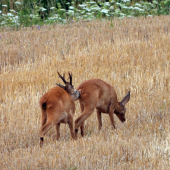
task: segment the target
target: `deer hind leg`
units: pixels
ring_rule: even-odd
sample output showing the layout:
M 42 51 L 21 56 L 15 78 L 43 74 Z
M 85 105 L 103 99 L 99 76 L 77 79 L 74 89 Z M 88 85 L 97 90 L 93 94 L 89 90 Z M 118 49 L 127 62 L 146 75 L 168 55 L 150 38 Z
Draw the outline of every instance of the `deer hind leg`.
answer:
M 47 120 L 46 124 L 40 129 L 40 146 L 44 145 L 43 144 L 43 138 L 44 136 L 52 127 L 53 122 L 51 120 Z
M 93 113 L 94 109 L 95 108 L 91 109 L 85 109 L 81 116 L 78 117 L 75 121 L 75 137 L 77 140 L 78 130 L 79 126 L 82 125 L 83 125 L 82 127 L 84 127 L 84 125 L 82 123 L 84 123 L 85 120 Z
M 80 128 L 82 137 L 83 135 L 84 137 L 84 120 L 82 124 L 81 122 Z M 83 113 L 84 109 L 84 107 L 81 101 L 80 103 L 81 113 Z
M 71 116 L 68 123 L 70 130 L 71 135 L 73 139 L 75 139 L 75 135 L 73 125 L 73 117 Z
M 56 139 L 59 140 L 60 136 L 60 123 L 57 123 L 56 126 Z
M 78 130 L 79 126 L 81 126 L 81 129 L 84 130 L 83 127 L 84 129 L 84 122 L 94 111 L 96 107 L 98 99 L 98 95 L 97 90 L 96 92 L 95 90 L 93 95 L 91 94 L 88 95 L 88 101 L 87 99 L 87 95 L 83 96 L 83 95 L 81 96 L 80 105 L 82 110 L 82 114 L 75 120 L 75 137 L 77 140 Z M 84 132 L 81 133 L 84 135 Z
M 98 126 L 98 130 L 101 130 L 102 125 L 101 112 L 98 110 L 96 110 L 97 114 L 98 124 L 99 122 Z
M 42 109 L 42 115 L 41 122 L 41 126 L 42 128 L 45 124 L 47 120 L 47 116 L 45 110 Z

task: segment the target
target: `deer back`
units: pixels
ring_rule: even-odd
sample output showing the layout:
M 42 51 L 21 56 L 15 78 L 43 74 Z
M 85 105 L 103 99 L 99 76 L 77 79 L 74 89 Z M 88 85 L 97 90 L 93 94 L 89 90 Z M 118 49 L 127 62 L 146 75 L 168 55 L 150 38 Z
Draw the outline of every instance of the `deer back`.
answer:
M 39 104 L 40 102 L 40 107 L 45 110 L 46 109 L 55 108 L 59 110 L 60 110 L 61 113 L 64 110 L 69 110 L 72 106 L 74 109 L 75 105 L 74 102 L 70 95 L 63 89 L 59 87 L 54 87 L 41 97 L 40 101 Z

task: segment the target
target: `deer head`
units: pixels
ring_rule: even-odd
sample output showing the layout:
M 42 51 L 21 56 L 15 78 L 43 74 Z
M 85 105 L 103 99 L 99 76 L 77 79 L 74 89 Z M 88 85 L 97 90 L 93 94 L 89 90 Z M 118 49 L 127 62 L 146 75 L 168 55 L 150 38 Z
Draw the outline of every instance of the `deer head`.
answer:
M 66 86 L 59 84 L 55 83 L 60 87 L 63 88 L 72 98 L 74 101 L 78 99 L 80 96 L 80 92 L 75 89 L 74 88 L 74 87 L 72 83 L 72 73 L 69 73 L 68 71 L 70 81 L 68 83 L 65 79 L 65 72 L 62 77 L 61 74 L 58 72 L 59 77 L 61 78 L 65 85 Z
M 130 97 L 130 90 L 122 100 L 121 102 L 118 102 L 114 111 L 114 112 L 119 119 L 123 122 L 126 120 L 125 117 L 126 107 L 125 109 L 125 104 L 129 101 Z

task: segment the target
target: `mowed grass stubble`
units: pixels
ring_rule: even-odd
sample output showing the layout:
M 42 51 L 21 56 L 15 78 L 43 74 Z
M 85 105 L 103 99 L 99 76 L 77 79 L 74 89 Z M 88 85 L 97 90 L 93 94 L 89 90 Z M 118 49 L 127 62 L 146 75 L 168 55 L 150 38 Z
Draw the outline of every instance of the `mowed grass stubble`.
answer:
M 5 30 L 1 31 L 0 48 L 0 138 L 0 169 L 113 169 L 117 170 L 128 169 L 168 169 L 170 164 L 170 86 L 169 82 L 170 76 L 170 16 L 137 18 L 108 21 L 98 21 L 73 23 L 68 25 L 43 26 L 38 29 L 37 27 L 23 28 L 19 31 L 15 31 Z M 73 73 L 73 83 L 77 88 L 80 83 L 86 80 L 94 78 L 99 78 L 114 86 L 120 101 L 123 98 L 127 91 L 131 90 L 131 98 L 127 105 L 126 122 L 122 124 L 115 116 L 116 130 L 112 129 L 108 114 L 102 114 L 103 127 L 99 133 L 98 129 L 97 114 L 94 112 L 87 120 L 85 124 L 85 137 L 81 138 L 80 133 L 77 141 L 72 140 L 68 126 L 62 124 L 60 141 L 55 140 L 56 131 L 54 126 L 45 136 L 43 149 L 39 147 L 39 133 L 41 113 L 38 103 L 41 96 L 45 93 L 57 83 L 62 83 L 57 74 L 58 71 L 67 73 L 69 71 Z M 81 114 L 78 101 L 76 101 L 76 112 L 74 120 Z

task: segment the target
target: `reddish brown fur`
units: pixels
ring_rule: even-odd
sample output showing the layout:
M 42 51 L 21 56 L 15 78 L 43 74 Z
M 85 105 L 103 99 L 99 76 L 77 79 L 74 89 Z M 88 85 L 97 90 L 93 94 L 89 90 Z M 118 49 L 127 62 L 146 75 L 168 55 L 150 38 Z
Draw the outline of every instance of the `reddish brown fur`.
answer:
M 66 82 L 64 76 L 63 77 L 60 75 L 61 77 L 64 81 L 66 85 L 66 86 L 60 85 L 63 87 L 58 87 L 58 86 L 53 88 L 41 97 L 40 101 L 39 102 L 42 113 L 41 127 L 40 132 L 40 146 L 42 146 L 43 142 L 43 138 L 46 133 L 50 130 L 53 125 L 56 125 L 57 136 L 57 140 L 59 139 L 60 135 L 60 130 L 59 132 L 60 124 L 61 123 L 68 123 L 68 124 L 70 128 L 71 135 L 73 139 L 75 138 L 74 134 L 73 125 L 73 118 L 75 111 L 75 107 L 74 100 L 76 100 L 80 95 L 78 91 L 73 88 L 72 81 L 72 76 L 73 75 L 69 74 L 70 78 L 70 83 Z
M 130 97 L 130 92 L 128 92 L 128 93 L 121 102 L 118 102 L 116 93 L 113 87 L 105 82 L 99 79 L 93 79 L 84 82 L 79 86 L 77 90 L 82 92 L 81 93 L 81 97 L 79 99 L 81 109 L 82 113 L 75 121 L 75 134 L 77 139 L 77 135 L 79 126 L 80 125 L 82 137 L 84 134 L 84 121 L 93 113 L 96 108 L 97 112 L 97 116 L 99 124 L 99 131 L 102 127 L 101 112 L 106 113 L 108 113 L 111 121 L 112 126 L 115 128 L 113 113 L 115 113 L 119 119 L 123 122 L 125 121 L 125 114 L 126 108 L 125 110 L 125 105 L 128 101 Z

